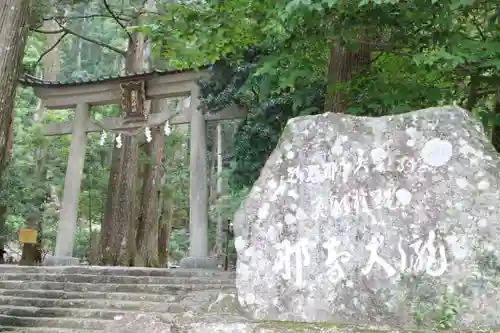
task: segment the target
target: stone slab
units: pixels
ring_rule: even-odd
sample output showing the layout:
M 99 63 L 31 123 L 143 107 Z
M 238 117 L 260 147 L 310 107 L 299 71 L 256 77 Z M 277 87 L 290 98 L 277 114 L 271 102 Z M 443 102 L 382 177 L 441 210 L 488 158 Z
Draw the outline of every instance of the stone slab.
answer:
M 67 318 L 80 319 L 78 318 L 85 319 L 112 320 L 117 316 L 122 316 L 128 313 L 135 314 L 142 313 L 139 311 L 129 311 L 113 309 L 91 309 L 69 308 L 38 308 L 34 306 L 23 306 L 25 307 L 18 306 L 0 305 L 0 315 L 4 315 L 21 318 L 42 318 L 40 319 L 54 318 L 69 319 Z
M 0 301 L 8 297 L 15 297 L 31 299 L 39 299 L 41 298 L 47 301 L 50 300 L 59 300 L 63 301 L 68 300 L 75 300 L 83 301 L 88 300 L 126 302 L 173 302 L 177 297 L 175 292 L 168 294 L 129 293 L 89 292 L 91 291 L 79 292 L 75 292 L 60 290 L 26 289 L 0 289 Z
M 151 333 L 411 333 L 416 333 L 415 331 L 411 331 L 400 329 L 390 329 L 385 327 L 345 325 L 330 323 L 283 322 L 277 321 L 269 321 L 255 322 L 239 317 L 218 317 L 189 319 L 184 316 L 177 316 L 172 320 L 168 320 L 149 314 L 141 314 L 141 315 L 129 317 L 124 317 L 114 321 L 108 328 L 108 333 L 134 333 L 138 332 Z M 459 331 L 447 331 L 450 332 L 469 332 L 465 330 Z
M 0 313 L 18 316 L 23 313 L 27 313 L 34 317 L 47 315 L 47 313 L 52 316 L 93 317 L 106 315 L 107 309 L 112 313 L 107 316 L 112 316 L 115 311 L 153 312 L 170 313 L 182 313 L 186 312 L 199 313 L 241 313 L 235 292 L 223 292 L 216 290 L 204 290 L 177 294 L 169 296 L 168 301 L 147 301 L 147 298 L 130 301 L 125 300 L 77 298 L 68 299 L 46 298 L 30 298 L 17 296 L 0 296 Z M 84 311 L 92 310 L 88 312 Z
M 90 330 L 105 331 L 112 320 L 93 319 L 83 318 L 49 318 L 27 317 L 19 317 L 0 314 L 0 327 L 8 326 L 15 327 L 29 328 L 33 327 L 38 328 L 58 328 L 72 330 L 72 329 L 81 330 Z
M 22 333 L 89 333 L 98 332 L 100 331 L 92 330 L 69 329 L 63 328 L 38 327 L 18 327 L 8 326 L 4 326 L 0 328 L 4 331 L 1 332 Z
M 203 284 L 207 285 L 212 284 L 218 284 L 231 283 L 232 281 L 225 278 L 197 277 L 176 277 L 154 276 L 127 276 L 101 275 L 79 274 L 59 274 L 17 273 L 4 273 L 0 275 L 0 281 L 12 280 L 15 281 L 36 281 L 59 282 L 92 283 L 131 284 L 173 284 L 177 283 L 182 284 Z
M 51 319 L 37 320 L 40 318 L 30 318 L 26 320 L 0 315 L 0 325 L 4 322 L 15 322 L 24 327 L 2 325 L 0 328 L 17 333 L 82 333 L 86 332 L 119 333 L 134 333 L 138 332 L 147 333 L 420 333 L 422 332 L 398 329 L 390 329 L 383 327 L 344 325 L 331 323 L 314 323 L 269 321 L 253 322 L 241 317 L 227 317 L 215 316 L 208 318 L 190 318 L 183 315 L 168 319 L 164 316 L 151 314 L 138 314 L 136 315 L 118 316 L 112 321 L 101 321 L 85 319 L 72 320 L 62 320 L 59 325 L 57 318 Z M 477 333 L 473 331 L 461 330 L 449 330 L 444 332 L 469 333 Z
M 8 265 L 2 265 L 0 273 L 27 273 L 50 274 L 76 274 L 99 275 L 128 276 L 136 276 L 181 277 L 202 277 L 235 279 L 235 272 L 229 272 L 218 270 L 188 269 L 181 269 L 177 268 L 173 269 L 161 268 L 128 267 L 110 266 L 88 266 L 84 265 L 70 266 L 30 266 Z
M 35 289 L 75 292 L 90 292 L 113 293 L 141 293 L 162 294 L 166 295 L 171 294 L 182 293 L 187 291 L 212 290 L 232 290 L 235 288 L 234 284 L 146 284 L 137 284 L 89 283 L 67 282 L 28 281 L 4 281 L 0 280 L 0 289 L 17 290 Z
M 180 267 L 184 269 L 192 269 L 215 270 L 219 270 L 219 261 L 214 257 L 186 257 L 182 259 L 180 263 Z
M 47 255 L 44 260 L 43 263 L 44 266 L 73 266 L 78 265 L 80 259 L 75 257 L 63 256 L 57 256 Z
M 57 309 L 57 311 L 52 311 L 54 314 L 59 311 L 67 316 L 67 310 L 76 309 L 79 311 L 83 309 L 100 309 L 113 310 L 155 312 L 169 312 L 178 313 L 186 310 L 189 308 L 173 301 L 176 299 L 172 296 L 172 301 L 168 302 L 127 301 L 119 300 L 120 301 L 97 299 L 43 299 L 6 296 L 0 296 L 0 313 L 3 313 L 4 308 L 8 307 L 9 311 L 14 311 L 17 306 L 23 308 L 27 307 L 38 308 L 37 310 L 44 308 Z M 71 315 L 77 316 L 78 313 L 72 313 Z
M 240 301 L 252 318 L 261 319 L 387 325 L 394 327 L 422 328 L 450 327 L 487 329 L 500 326 L 500 249 L 496 245 L 500 236 L 500 159 L 480 125 L 467 111 L 453 106 L 421 110 L 405 114 L 378 118 L 358 117 L 330 113 L 296 118 L 289 121 L 277 147 L 270 157 L 246 200 L 235 215 L 234 221 L 238 262 L 236 282 Z
M 92 292 L 88 291 L 80 292 L 75 292 L 60 290 L 26 289 L 0 289 L 0 300 L 6 297 L 15 297 L 31 299 L 58 300 L 74 300 L 76 299 L 81 301 L 88 300 L 103 300 L 121 302 L 121 301 L 130 302 L 173 302 L 176 298 L 178 294 L 183 294 L 189 292 L 174 291 L 170 293 L 164 294 L 133 293 L 117 292 Z

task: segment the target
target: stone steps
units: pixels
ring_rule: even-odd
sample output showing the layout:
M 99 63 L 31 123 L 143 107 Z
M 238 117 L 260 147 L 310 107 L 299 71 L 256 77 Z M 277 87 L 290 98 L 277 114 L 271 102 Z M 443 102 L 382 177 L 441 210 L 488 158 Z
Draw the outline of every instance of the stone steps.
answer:
M 65 274 L 69 275 L 76 274 L 101 275 L 128 276 L 140 276 L 163 277 L 210 277 L 229 278 L 234 279 L 236 273 L 216 270 L 175 269 L 128 267 L 102 266 L 29 266 L 7 265 L 0 265 L 0 274 L 13 273 L 58 274 Z
M 52 318 L 71 318 L 88 319 L 111 320 L 121 316 L 139 314 L 145 312 L 158 314 L 162 314 L 161 312 L 141 311 L 129 311 L 114 309 L 97 309 L 75 308 L 51 308 L 47 307 L 41 308 L 33 306 L 10 306 L 2 305 L 0 308 L 0 314 L 5 316 L 25 318 L 39 318 L 43 319 Z M 158 311 L 162 310 L 159 306 Z
M 148 319 L 138 324 L 131 323 L 131 320 L 123 320 L 123 324 L 117 324 L 122 320 L 102 321 L 91 321 L 68 319 L 63 320 L 62 326 L 58 327 L 48 326 L 55 323 L 53 319 L 44 319 L 44 327 L 37 327 L 33 325 L 24 327 L 6 326 L 3 331 L 7 332 L 24 333 L 92 333 L 100 332 L 105 333 L 135 333 L 139 331 L 142 333 L 313 333 L 364 333 L 368 332 L 375 333 L 408 333 L 412 331 L 408 330 L 390 330 L 386 328 L 372 327 L 371 326 L 361 327 L 350 325 L 341 325 L 322 323 L 284 322 L 271 321 L 259 322 L 253 322 L 239 318 L 227 318 L 219 317 L 205 318 L 204 317 L 192 319 L 184 318 L 165 321 L 161 320 Z M 35 318 L 30 324 L 37 323 Z
M 3 326 L 0 330 L 0 332 L 23 333 L 90 333 L 105 332 L 98 330 L 85 330 L 79 329 L 63 328 L 33 327 L 21 327 Z
M 65 329 L 71 332 L 76 329 L 78 330 L 103 331 L 114 321 L 112 320 L 81 318 L 50 318 L 28 317 L 20 317 L 5 315 L 0 315 L 0 331 L 4 326 L 8 327 L 15 328 L 14 333 L 24 332 L 21 330 L 26 328 L 55 329 L 53 328 L 61 329 Z
M 174 292 L 170 295 L 164 294 L 132 293 L 126 293 L 114 292 L 110 293 L 106 292 L 84 292 L 86 293 L 60 290 L 27 289 L 20 290 L 15 289 L 0 289 L 0 297 L 10 296 L 15 297 L 45 299 L 68 300 L 85 300 L 89 299 L 98 300 L 133 301 L 160 302 L 172 302 L 175 298 Z M 178 290 L 180 290 L 182 286 L 177 286 Z
M 54 274 L 44 273 L 40 274 L 36 273 L 0 273 L 0 281 L 35 281 L 58 282 L 63 282 L 70 281 L 76 283 L 98 283 L 143 284 L 168 284 L 177 283 L 184 284 L 188 283 L 201 284 L 219 284 L 228 283 L 227 279 L 208 277 L 183 277 L 143 276 L 124 276 L 102 275 L 80 274 Z
M 192 291 L 207 290 L 223 290 L 229 288 L 234 288 L 232 284 L 227 283 L 221 284 L 125 284 L 85 283 L 63 282 L 26 281 L 0 281 L 0 289 L 17 290 L 29 290 L 36 289 L 71 292 L 120 293 L 142 293 L 166 295 L 170 294 L 174 294 L 188 290 Z
M 1 332 L 27 333 L 96 333 L 96 330 L 86 330 L 74 329 L 58 328 L 36 327 L 21 327 L 3 326 L 0 331 Z
M 83 266 L 67 267 L 27 267 L 7 265 L 0 265 L 0 331 L 23 332 L 45 332 L 101 332 L 114 322 L 115 318 L 128 317 L 146 313 L 166 318 L 188 313 L 195 316 L 210 312 L 230 312 L 235 308 L 234 303 L 236 292 L 233 273 L 218 271 L 184 270 L 180 269 L 157 269 L 110 267 L 87 267 Z
M 181 313 L 189 309 L 189 306 L 183 305 L 178 302 L 127 301 L 119 300 L 85 299 L 73 299 L 67 300 L 36 298 L 10 297 L 0 297 L 0 313 L 4 313 L 3 310 L 7 305 L 11 310 L 17 307 L 46 308 L 71 309 L 104 309 L 130 311 L 153 312 Z

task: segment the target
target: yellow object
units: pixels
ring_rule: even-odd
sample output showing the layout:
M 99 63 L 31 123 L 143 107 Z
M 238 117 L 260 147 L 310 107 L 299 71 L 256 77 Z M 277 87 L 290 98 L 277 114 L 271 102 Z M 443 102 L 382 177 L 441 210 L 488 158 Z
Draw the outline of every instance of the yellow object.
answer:
M 33 229 L 27 228 L 23 228 L 19 230 L 19 240 L 21 243 L 32 244 L 36 244 L 37 242 L 37 231 Z

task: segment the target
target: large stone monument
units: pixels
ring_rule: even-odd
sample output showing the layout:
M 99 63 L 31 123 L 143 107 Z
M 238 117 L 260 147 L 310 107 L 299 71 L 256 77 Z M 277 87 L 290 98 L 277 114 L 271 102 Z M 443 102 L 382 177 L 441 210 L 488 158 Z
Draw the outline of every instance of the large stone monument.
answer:
M 500 159 L 480 126 L 467 111 L 453 106 L 421 110 L 406 114 L 376 118 L 358 117 L 329 113 L 292 119 L 287 124 L 279 144 L 268 160 L 250 194 L 235 216 L 235 244 L 238 252 L 237 285 L 240 302 L 254 319 L 269 319 L 381 325 L 395 327 L 500 327 L 500 253 L 496 245 L 500 237 Z

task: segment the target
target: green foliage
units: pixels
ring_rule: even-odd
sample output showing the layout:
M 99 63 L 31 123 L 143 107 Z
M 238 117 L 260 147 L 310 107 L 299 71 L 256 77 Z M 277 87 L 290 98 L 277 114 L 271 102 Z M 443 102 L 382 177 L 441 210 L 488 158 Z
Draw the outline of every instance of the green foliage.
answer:
M 8 212 L 5 226 L 2 231 L 3 241 L 16 243 L 17 232 L 26 222 L 26 217 L 31 214 L 41 212 L 43 223 L 44 246 L 49 250 L 54 249 L 62 193 L 71 137 L 67 136 L 44 138 L 40 132 L 40 125 L 32 122 L 33 112 L 36 107 L 36 101 L 31 89 L 20 89 L 17 98 L 14 137 L 14 147 L 10 164 L 4 180 L 5 189 L 0 194 L 1 202 L 7 203 Z M 100 146 L 99 133 L 89 134 L 79 205 L 79 221 L 75 243 L 75 255 L 83 258 L 87 255 L 90 244 L 90 234 L 89 223 L 93 223 L 91 229 L 98 232 L 103 217 L 109 173 L 109 152 L 114 142 L 108 140 L 104 146 Z M 186 134 L 182 131 L 175 131 L 165 139 L 165 147 L 164 172 L 168 175 L 167 180 L 162 189 L 165 201 L 172 205 L 172 222 L 174 229 L 183 229 L 188 223 L 189 182 L 188 159 L 185 152 Z M 44 167 L 47 173 L 46 179 L 39 179 L 34 175 L 37 164 L 34 158 L 36 148 L 47 145 Z M 69 110 L 47 112 L 46 121 L 66 121 L 70 115 Z M 189 247 L 185 238 L 175 236 L 173 242 L 179 245 L 173 245 L 178 257 Z M 109 114 L 113 110 L 106 109 Z M 47 192 L 52 194 L 47 198 Z M 93 112 L 100 112 L 99 108 Z
M 420 273 L 406 273 L 401 274 L 399 282 L 406 292 L 405 294 L 401 295 L 402 299 L 400 300 L 403 304 L 407 304 L 411 310 L 411 314 L 416 325 L 433 326 L 439 330 L 452 328 L 454 324 L 459 318 L 462 309 L 460 301 L 453 292 L 443 287 L 442 290 L 436 290 L 435 281 L 431 278 Z
M 26 218 L 32 214 L 42 217 L 43 246 L 50 251 L 54 248 L 71 136 L 43 137 L 41 124 L 34 121 L 39 102 L 31 89 L 19 88 L 17 96 L 13 130 L 14 140 L 11 162 L 5 176 L 0 194 L 0 203 L 6 205 L 7 212 L 0 236 L 4 244 L 17 245 L 17 231 L 26 224 Z M 109 172 L 110 152 L 114 143 L 109 140 L 101 147 L 99 143 L 100 133 L 89 134 L 78 212 L 79 214 L 75 244 L 75 255 L 83 258 L 89 254 L 90 240 L 90 231 L 98 232 L 103 218 L 104 204 L 106 200 Z M 36 10 L 38 17 L 64 16 L 68 19 L 61 20 L 68 29 L 117 48 L 125 50 L 127 43 L 127 34 L 103 7 L 102 1 L 58 1 L 55 7 L 50 6 L 50 0 L 44 0 Z M 59 80 L 87 79 L 120 74 L 123 57 L 107 49 L 69 34 L 58 44 L 56 49 L 60 64 Z M 186 133 L 177 131 L 166 138 L 163 170 L 167 175 L 162 191 L 164 200 L 173 206 L 171 216 L 164 216 L 164 223 L 172 222 L 174 229 L 184 229 L 188 222 L 189 171 L 185 151 Z M 34 75 L 40 75 L 44 62 L 39 62 L 40 56 L 51 47 L 45 34 L 34 32 L 29 37 L 23 62 L 26 71 Z M 138 12 L 135 8 L 142 8 L 142 1 L 136 0 L 123 1 L 109 0 L 110 6 L 123 17 L 129 18 Z M 68 121 L 73 117 L 72 110 L 44 111 L 43 123 L 52 123 Z M 118 105 L 92 107 L 92 117 L 100 121 L 103 117 L 120 115 Z M 189 246 L 181 237 L 180 253 Z M 36 161 L 37 151 L 44 151 L 41 161 Z M 41 22 L 35 28 L 41 28 Z
M 169 243 L 168 248 L 169 256 L 173 262 L 178 262 L 184 257 L 188 254 L 189 248 L 189 235 L 185 229 L 178 229 L 173 231 Z
M 351 81 L 336 85 L 331 93 L 344 93 L 348 103 L 347 113 L 368 116 L 383 116 L 436 105 L 455 103 L 468 108 L 482 120 L 488 130 L 497 125 L 497 116 L 493 111 L 494 102 L 500 98 L 500 14 L 497 1 L 445 0 L 417 0 L 411 1 L 389 0 L 333 0 L 223 1 L 209 0 L 184 2 L 158 1 L 156 5 L 160 14 L 151 14 L 138 26 L 129 27 L 131 31 L 144 31 L 153 43 L 153 52 L 168 62 L 167 67 L 180 68 L 212 65 L 212 77 L 200 83 L 204 110 L 216 112 L 233 103 L 248 110 L 248 117 L 238 125 L 237 132 L 228 136 L 231 140 L 225 156 L 231 195 L 220 199 L 215 211 L 229 217 L 241 199 L 241 193 L 252 185 L 290 118 L 323 112 L 329 60 L 334 45 L 351 52 L 359 50 L 361 43 L 371 45 L 372 59 L 369 68 L 355 74 Z M 51 189 L 60 196 L 69 143 L 69 137 L 43 139 L 38 126 L 31 121 L 36 101 L 29 90 L 20 90 L 15 123 L 15 145 L 8 180 L 8 189 L 2 193 L 2 199 L 9 203 L 8 225 L 15 229 L 29 212 L 40 208 L 42 194 L 47 192 L 47 183 L 34 181 L 34 150 L 44 144 L 49 144 L 46 166 Z M 187 135 L 178 133 L 167 139 L 164 169 L 168 180 L 162 188 L 171 210 L 176 240 L 171 242 L 172 252 L 180 255 L 186 251 L 186 228 L 188 217 L 188 172 L 186 155 L 179 155 Z M 69 35 L 59 46 L 61 61 L 60 79 L 90 78 L 119 73 L 122 63 L 115 53 Z M 98 225 L 101 218 L 107 180 L 107 164 L 102 162 L 110 146 L 99 147 L 97 134 L 90 138 L 80 204 L 82 220 L 91 220 Z M 72 19 L 67 27 L 120 49 L 126 48 L 127 36 L 113 18 Z M 25 60 L 27 67 L 32 66 L 47 46 L 45 36 L 33 34 L 29 40 Z M 103 11 L 101 2 L 60 3 L 71 14 L 87 14 Z M 117 114 L 117 107 L 102 107 L 93 109 L 94 118 Z M 44 215 L 49 226 L 57 223 L 57 209 L 44 207 Z M 47 113 L 45 121 L 60 121 L 68 118 L 68 111 Z M 137 12 L 137 1 L 129 0 L 122 14 L 128 16 Z M 109 0 L 115 8 L 119 2 Z
M 395 0 L 360 1 L 337 0 L 284 0 L 271 2 L 255 0 L 223 2 L 214 1 L 166 5 L 167 12 L 143 30 L 156 42 L 156 50 L 169 59 L 173 67 L 199 66 L 208 62 L 213 64 L 213 77 L 201 88 L 205 107 L 214 112 L 233 102 L 248 109 L 250 115 L 240 126 L 232 147 L 232 161 L 231 188 L 236 189 L 252 185 L 265 161 L 276 144 L 282 129 L 289 118 L 299 115 L 322 112 L 323 93 L 327 79 L 326 71 L 332 43 L 341 43 L 347 50 L 356 51 L 363 40 L 372 46 L 372 62 L 368 71 L 355 76 L 350 83 L 337 86 L 347 95 L 349 106 L 347 112 L 358 115 L 381 116 L 437 105 L 456 103 L 479 111 L 486 124 L 491 125 L 491 101 L 499 88 L 500 42 L 500 21 L 496 1 L 443 0 L 418 0 L 407 2 Z
M 221 196 L 218 200 L 217 206 L 214 207 L 213 213 L 213 218 L 215 221 L 216 216 L 220 215 L 224 220 L 231 220 L 234 214 L 237 210 L 242 202 L 248 194 L 250 189 L 248 188 L 242 188 L 241 190 L 232 192 L 225 195 Z

